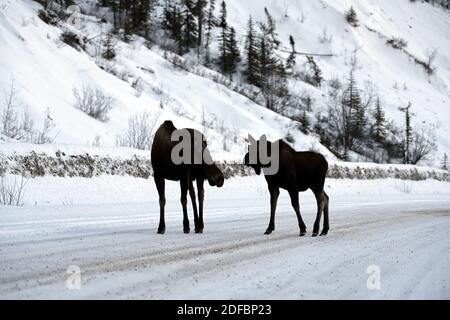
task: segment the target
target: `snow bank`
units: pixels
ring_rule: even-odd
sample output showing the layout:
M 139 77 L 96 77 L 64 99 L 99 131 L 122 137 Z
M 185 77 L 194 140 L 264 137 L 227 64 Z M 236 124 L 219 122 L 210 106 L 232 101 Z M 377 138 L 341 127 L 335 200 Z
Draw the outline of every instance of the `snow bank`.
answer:
M 88 178 L 77 177 L 65 178 L 50 176 L 30 178 L 25 185 L 23 202 L 25 206 L 43 205 L 62 206 L 104 204 L 139 203 L 153 203 L 158 206 L 158 195 L 152 176 L 147 179 L 124 176 L 103 175 L 98 177 Z M 393 179 L 359 180 L 337 179 L 327 179 L 325 189 L 331 198 L 355 195 L 402 195 L 406 196 L 424 194 L 428 195 L 445 194 L 450 194 L 450 183 L 436 180 L 416 181 Z M 236 177 L 227 180 L 221 189 L 206 185 L 206 205 L 209 206 L 210 201 L 217 199 L 228 201 L 241 198 L 245 195 L 246 199 L 263 198 L 268 197 L 267 185 L 265 179 L 261 176 L 252 176 L 248 177 Z M 179 198 L 179 186 L 178 182 L 166 181 L 166 197 L 168 201 L 178 204 Z M 314 197 L 311 192 L 301 193 L 302 201 L 314 202 Z M 289 203 L 288 194 L 283 191 L 281 197 L 282 201 Z M 6 175 L 7 180 L 14 179 L 14 175 Z M 260 200 L 262 204 L 269 206 L 267 201 Z
M 34 177 L 41 176 L 74 177 L 80 177 L 89 178 L 104 175 L 114 175 L 147 178 L 152 175 L 150 152 L 125 148 L 102 148 L 86 147 L 80 148 L 68 145 L 43 145 L 39 146 L 24 144 L 15 144 L 13 149 L 9 143 L 2 143 L 0 147 L 0 174 L 22 174 Z M 419 181 L 430 179 L 447 182 L 450 178 L 449 172 L 432 168 L 407 165 L 382 165 L 366 163 L 348 163 L 331 161 L 328 174 L 328 178 L 343 179 L 352 179 L 367 180 L 391 178 L 395 179 Z M 227 178 L 238 176 L 247 176 L 253 174 L 252 170 L 246 167 L 239 161 L 226 161 L 219 157 L 219 165 Z

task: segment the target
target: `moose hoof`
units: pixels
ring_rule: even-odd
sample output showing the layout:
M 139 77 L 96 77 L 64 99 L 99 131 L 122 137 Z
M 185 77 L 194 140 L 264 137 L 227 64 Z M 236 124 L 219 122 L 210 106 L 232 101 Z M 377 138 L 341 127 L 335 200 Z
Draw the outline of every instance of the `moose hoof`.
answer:
M 189 228 L 184 228 L 183 232 L 186 234 L 189 234 L 190 232 L 190 228 L 188 227 Z
M 328 233 L 328 231 L 324 231 L 326 230 L 322 231 L 323 232 L 319 235 L 322 236 L 326 236 Z
M 195 231 L 196 234 L 202 234 L 203 232 L 203 228 L 196 228 Z
M 317 237 L 318 236 L 318 232 L 313 232 L 312 237 Z
M 268 235 L 272 234 L 273 230 L 271 229 L 267 229 L 264 234 L 267 235 Z
M 305 231 L 301 231 L 300 233 L 300 237 L 302 237 L 306 235 L 306 229 Z
M 164 234 L 165 232 L 165 228 L 160 228 L 162 227 L 158 228 L 158 229 L 157 233 L 160 234 Z

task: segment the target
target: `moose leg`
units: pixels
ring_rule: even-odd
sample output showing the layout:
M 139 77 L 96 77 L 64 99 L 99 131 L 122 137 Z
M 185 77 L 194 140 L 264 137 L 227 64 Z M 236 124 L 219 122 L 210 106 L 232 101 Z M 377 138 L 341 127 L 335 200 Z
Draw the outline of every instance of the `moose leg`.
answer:
M 199 201 L 199 233 L 203 233 L 204 225 L 203 219 L 204 199 L 204 180 L 202 179 L 197 179 L 198 203 Z
M 159 225 L 157 233 L 160 234 L 164 234 L 165 232 L 165 216 L 164 211 L 166 202 L 165 193 L 165 182 L 164 178 L 159 178 L 155 177 L 155 182 L 159 196 L 160 214 L 160 218 Z
M 193 210 L 194 216 L 195 232 L 198 233 L 199 227 L 199 221 L 197 208 L 196 199 L 196 195 L 192 180 L 190 180 L 189 185 L 189 194 L 191 199 Z
M 298 191 L 293 189 L 289 191 L 289 194 L 291 199 L 291 203 L 296 213 L 300 230 L 300 236 L 305 236 L 306 234 L 306 226 L 301 216 L 300 211 L 299 200 Z
M 316 219 L 314 225 L 313 232 L 312 236 L 315 237 L 319 234 L 320 222 L 321 218 L 326 202 L 324 191 L 323 190 L 319 192 L 314 192 L 316 198 L 317 204 L 317 214 Z
M 271 234 L 275 229 L 275 215 L 277 204 L 278 199 L 280 192 L 278 187 L 270 186 L 269 185 L 270 198 L 271 212 L 269 225 L 265 233 L 267 235 Z
M 189 221 L 189 220 L 187 212 L 187 195 L 189 187 L 189 174 L 188 174 L 180 179 L 181 195 L 180 201 L 181 201 L 183 213 L 183 229 L 186 234 L 190 232 Z
M 325 198 L 324 213 L 324 223 L 322 233 L 319 235 L 323 236 L 327 235 L 329 230 L 329 197 L 324 191 L 323 193 Z

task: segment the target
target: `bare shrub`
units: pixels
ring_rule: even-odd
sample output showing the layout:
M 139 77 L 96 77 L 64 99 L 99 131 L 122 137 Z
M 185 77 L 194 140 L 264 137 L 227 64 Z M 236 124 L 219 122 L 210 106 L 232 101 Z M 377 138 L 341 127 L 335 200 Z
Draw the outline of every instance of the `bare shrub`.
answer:
M 25 187 L 28 181 L 23 175 L 19 178 L 15 175 L 13 179 L 9 179 L 5 176 L 0 177 L 0 205 L 17 206 L 23 206 L 23 199 Z
M 427 71 L 429 75 L 435 74 L 436 68 L 434 64 L 438 54 L 438 49 L 429 49 L 427 50 L 426 67 Z
M 319 42 L 325 44 L 331 44 L 333 41 L 333 36 L 328 34 L 328 32 L 326 28 L 324 28 L 321 35 L 319 37 Z
M 157 122 L 158 116 L 153 115 L 148 112 L 144 112 L 144 113 L 136 115 L 132 117 L 128 120 L 128 127 L 126 131 L 122 136 L 118 136 L 116 141 L 116 145 L 122 147 L 128 147 L 136 149 L 145 150 L 149 150 L 151 147 L 153 139 L 152 134 Z
M 18 109 L 22 108 L 18 103 L 16 98 L 17 90 L 13 79 L 10 85 L 10 89 L 4 92 L 4 100 L 2 105 L 0 105 L 0 133 L 9 138 L 25 142 L 38 144 L 51 143 L 53 142 L 55 138 L 51 137 L 51 133 L 55 126 L 48 110 L 44 122 L 42 130 L 34 130 L 34 122 L 29 113 L 24 110 L 21 113 Z
M 58 25 L 62 21 L 68 18 L 68 14 L 65 11 L 66 4 L 58 3 L 58 1 L 38 0 L 37 2 L 41 3 L 44 8 L 38 11 L 38 17 L 43 21 L 48 24 L 53 25 Z
M 138 97 L 140 97 L 142 94 L 145 88 L 144 82 L 143 82 L 142 78 L 139 77 L 132 81 L 132 86 L 135 90 L 135 95 Z
M 397 37 L 392 37 L 386 41 L 387 44 L 391 46 L 395 49 L 399 49 L 399 50 L 403 49 L 407 47 L 408 43 L 405 39 Z
M 181 107 L 174 106 L 171 108 L 172 110 L 177 116 L 182 117 L 188 117 L 188 116 L 187 112 L 180 108 Z
M 83 51 L 86 49 L 86 45 L 87 39 L 79 34 L 76 33 L 70 30 L 65 30 L 61 35 L 60 37 L 61 41 L 77 50 L 78 51 Z
M 433 129 L 432 128 L 428 129 L 422 128 L 413 133 L 412 142 L 410 148 L 410 158 L 411 164 L 417 165 L 420 161 L 425 160 L 434 153 L 437 149 L 436 141 Z
M 329 87 L 337 91 L 338 90 L 340 90 L 343 86 L 342 82 L 341 81 L 338 76 L 334 76 L 330 78 L 327 83 L 328 83 Z
M 397 189 L 402 192 L 406 194 L 411 194 L 412 190 L 412 185 L 410 181 L 404 180 L 398 183 L 396 181 L 395 185 L 396 189 Z
M 435 61 L 438 55 L 438 49 L 428 49 L 426 53 L 426 59 L 424 60 L 419 58 L 408 52 L 407 53 L 414 61 L 417 64 L 423 67 L 428 76 L 432 76 L 436 71 Z
M 277 113 L 280 113 L 284 111 L 285 107 L 289 104 L 291 96 L 289 90 L 287 86 L 287 82 L 276 74 L 272 74 L 267 77 L 263 86 L 261 90 L 261 93 L 265 102 L 265 106 L 269 109 Z
M 223 151 L 229 151 L 228 141 L 232 136 L 230 130 L 229 131 L 224 120 L 220 120 L 217 124 L 217 130 L 223 137 L 223 142 L 222 147 Z
M 55 125 L 51 117 L 49 112 L 47 112 L 47 114 L 44 120 L 43 126 L 41 131 L 36 131 L 35 137 L 33 143 L 38 144 L 44 144 L 53 143 L 55 139 L 55 137 L 50 135 L 52 131 L 55 127 Z
M 114 106 L 115 100 L 113 96 L 109 95 L 98 89 L 94 89 L 89 86 L 83 86 L 80 93 L 77 88 L 73 88 L 73 94 L 75 98 L 75 102 L 74 107 L 82 111 L 93 118 L 103 122 L 105 122 L 109 119 L 108 115 L 111 110 Z
M 316 87 L 321 87 L 321 85 L 324 79 L 323 78 L 322 72 L 320 68 L 312 56 L 307 56 L 307 62 L 303 65 L 303 69 L 300 74 L 300 79 L 303 81 Z
M 4 91 L 4 98 L 0 116 L 1 133 L 9 138 L 20 140 L 20 139 L 24 138 L 27 132 L 32 125 L 31 121 L 27 115 L 22 118 L 17 110 L 18 106 L 16 100 L 17 89 L 15 85 L 14 80 L 11 80 L 9 91 Z

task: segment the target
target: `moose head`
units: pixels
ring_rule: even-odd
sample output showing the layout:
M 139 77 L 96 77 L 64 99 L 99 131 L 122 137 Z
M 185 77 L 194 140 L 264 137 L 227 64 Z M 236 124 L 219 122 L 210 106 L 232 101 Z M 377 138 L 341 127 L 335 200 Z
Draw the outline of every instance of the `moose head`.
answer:
M 279 141 L 273 142 L 268 141 L 266 135 L 262 135 L 258 142 L 253 136 L 249 135 L 249 150 L 244 158 L 244 165 L 251 167 L 254 169 L 257 175 L 260 175 L 263 170 L 265 175 L 274 175 L 278 172 L 279 166 Z
M 181 129 L 173 132 L 171 137 L 172 141 L 180 141 L 173 149 L 171 155 L 172 162 L 179 165 L 184 164 L 192 167 L 192 173 L 197 177 L 203 178 L 207 179 L 210 185 L 213 186 L 222 187 L 224 183 L 224 175 L 214 162 L 211 156 L 205 136 L 199 131 L 192 129 Z

